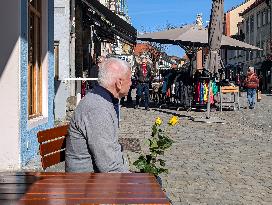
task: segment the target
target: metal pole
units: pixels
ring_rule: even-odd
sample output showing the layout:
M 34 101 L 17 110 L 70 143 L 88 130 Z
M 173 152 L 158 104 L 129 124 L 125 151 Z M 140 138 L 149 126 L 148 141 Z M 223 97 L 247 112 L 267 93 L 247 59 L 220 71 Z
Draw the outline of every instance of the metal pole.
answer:
M 210 83 L 211 85 L 210 81 L 211 82 L 209 78 L 209 80 L 208 84 L 209 82 L 208 86 L 208 99 L 207 108 L 207 112 L 206 119 L 210 119 L 210 104 L 211 106 L 210 99 L 211 96 L 210 93 L 211 88 Z
M 70 3 L 70 17 L 71 15 L 70 22 L 70 53 L 69 51 L 70 59 L 70 73 L 69 77 L 75 77 L 75 10 L 76 4 L 75 0 L 71 0 Z M 75 96 L 76 95 L 76 91 L 75 84 L 77 82 L 70 81 L 70 86 L 71 86 L 70 90 L 70 94 L 71 96 Z

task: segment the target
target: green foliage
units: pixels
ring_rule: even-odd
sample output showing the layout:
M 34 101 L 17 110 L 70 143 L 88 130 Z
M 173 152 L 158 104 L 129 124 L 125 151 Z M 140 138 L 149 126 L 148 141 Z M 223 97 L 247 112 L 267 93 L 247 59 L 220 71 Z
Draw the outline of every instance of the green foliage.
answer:
M 157 176 L 162 173 L 168 173 L 168 169 L 166 168 L 166 164 L 165 160 L 161 159 L 165 152 L 165 150 L 169 149 L 172 145 L 174 141 L 168 137 L 166 132 L 160 127 L 162 125 L 155 122 L 153 126 L 152 127 L 152 132 L 151 136 L 148 140 L 149 152 L 147 155 L 140 155 L 139 158 L 132 164 L 135 166 L 141 171 L 139 172 L 147 173 L 151 173 Z

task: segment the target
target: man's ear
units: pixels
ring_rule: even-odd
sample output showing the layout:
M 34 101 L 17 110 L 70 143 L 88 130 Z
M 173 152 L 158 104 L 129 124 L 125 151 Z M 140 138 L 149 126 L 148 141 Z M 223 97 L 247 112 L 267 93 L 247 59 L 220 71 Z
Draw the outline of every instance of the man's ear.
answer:
M 116 82 L 116 88 L 119 90 L 121 90 L 122 85 L 122 81 L 119 77 Z

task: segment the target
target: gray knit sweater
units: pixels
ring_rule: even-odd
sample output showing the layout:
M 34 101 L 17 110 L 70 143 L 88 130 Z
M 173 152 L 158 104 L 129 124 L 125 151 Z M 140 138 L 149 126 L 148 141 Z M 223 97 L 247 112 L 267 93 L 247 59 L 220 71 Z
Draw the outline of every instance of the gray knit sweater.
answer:
M 98 94 L 88 93 L 80 102 L 75 111 L 70 123 L 69 134 L 66 141 L 66 159 L 65 168 L 66 172 L 129 172 L 127 167 L 124 162 L 121 147 L 118 141 L 118 121 L 116 112 L 112 103 L 106 100 Z

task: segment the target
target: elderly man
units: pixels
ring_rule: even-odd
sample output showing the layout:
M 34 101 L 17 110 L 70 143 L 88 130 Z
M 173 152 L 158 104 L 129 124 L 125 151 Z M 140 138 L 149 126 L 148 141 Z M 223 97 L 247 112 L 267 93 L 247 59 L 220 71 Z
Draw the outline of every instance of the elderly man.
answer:
M 127 167 L 124 162 L 120 144 L 118 142 L 118 103 L 119 99 L 127 95 L 131 84 L 131 76 L 130 65 L 126 62 L 119 59 L 110 58 L 101 64 L 98 76 L 98 85 L 81 100 L 75 111 L 70 123 L 69 134 L 66 141 L 66 164 L 65 168 L 67 172 L 129 172 Z

